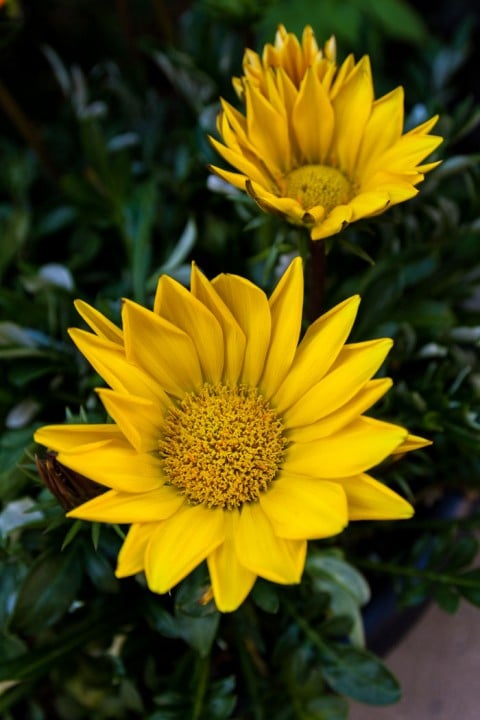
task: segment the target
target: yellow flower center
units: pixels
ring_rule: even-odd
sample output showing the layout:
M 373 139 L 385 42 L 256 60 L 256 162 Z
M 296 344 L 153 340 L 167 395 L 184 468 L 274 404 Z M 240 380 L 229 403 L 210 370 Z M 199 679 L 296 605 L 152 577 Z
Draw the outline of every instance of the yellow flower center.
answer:
M 305 211 L 317 206 L 323 206 L 327 215 L 336 206 L 347 203 L 352 198 L 352 187 L 350 181 L 338 170 L 329 166 L 321 165 L 306 165 L 290 172 L 285 178 L 285 195 L 298 201 Z
M 187 394 L 176 408 L 168 413 L 159 446 L 164 471 L 170 484 L 183 493 L 190 502 L 196 504 L 203 503 L 211 508 L 233 509 L 257 500 L 262 492 L 266 491 L 276 476 L 283 458 L 287 443 L 280 418 L 259 393 L 256 388 L 205 384 L 198 393 Z

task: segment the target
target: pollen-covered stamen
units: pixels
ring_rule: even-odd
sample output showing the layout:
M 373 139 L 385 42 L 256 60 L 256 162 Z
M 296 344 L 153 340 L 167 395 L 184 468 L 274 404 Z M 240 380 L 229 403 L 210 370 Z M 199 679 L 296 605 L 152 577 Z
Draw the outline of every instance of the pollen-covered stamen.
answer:
M 283 181 L 285 185 L 284 194 L 289 197 L 298 201 L 305 211 L 317 206 L 322 206 L 327 214 L 337 206 L 347 203 L 353 197 L 353 189 L 349 180 L 338 170 L 332 167 L 324 165 L 305 165 L 294 170 L 287 174 Z
M 175 409 L 169 411 L 159 444 L 159 452 L 163 462 L 163 468 L 170 484 L 184 494 L 189 501 L 196 504 L 201 503 L 213 508 L 233 509 L 257 500 L 262 492 L 266 491 L 276 476 L 283 458 L 287 443 L 280 418 L 260 394 L 256 388 L 205 384 L 199 392 L 186 395 Z

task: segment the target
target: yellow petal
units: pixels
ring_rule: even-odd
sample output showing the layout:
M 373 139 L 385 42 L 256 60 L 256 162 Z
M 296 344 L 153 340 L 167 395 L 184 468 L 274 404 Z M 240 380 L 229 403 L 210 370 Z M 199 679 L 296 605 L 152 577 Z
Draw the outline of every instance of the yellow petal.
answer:
M 351 220 L 352 212 L 350 205 L 341 205 L 334 208 L 328 216 L 322 221 L 315 225 L 312 229 L 310 234 L 312 240 L 320 240 L 335 234 L 343 230 Z M 308 211 L 311 213 L 312 209 Z
M 314 68 L 308 68 L 300 86 L 300 91 L 293 109 L 291 121 L 293 129 L 301 155 L 299 160 L 305 164 L 323 164 L 329 152 L 334 128 L 334 112 L 326 91 L 319 79 Z
M 256 579 L 256 575 L 239 563 L 235 550 L 234 538 L 235 530 L 238 520 L 238 512 L 227 512 L 225 516 L 225 541 L 208 556 L 207 561 L 216 606 L 220 612 L 231 612 L 237 609 L 248 595 L 253 586 Z
M 398 447 L 394 450 L 392 454 L 401 454 L 422 448 L 431 445 L 432 441 L 425 439 L 421 437 L 410 434 L 409 433 L 404 442 Z
M 366 125 L 369 118 L 374 97 L 369 57 L 365 55 L 359 62 L 335 97 L 332 101 L 335 117 L 335 129 L 332 147 L 338 162 L 339 168 L 352 178 L 355 173 L 355 169 L 358 153 Z
M 271 317 L 267 297 L 261 289 L 246 279 L 235 275 L 221 274 L 211 282 L 215 290 L 230 310 L 246 338 L 246 344 L 241 379 L 247 385 L 256 386 L 261 376 L 264 366 L 270 339 L 271 323 Z
M 123 332 L 107 318 L 93 307 L 81 300 L 77 300 L 73 303 L 77 311 L 89 326 L 93 329 L 96 334 L 101 336 L 112 342 L 123 345 Z
M 439 146 L 443 139 L 437 136 L 428 135 L 426 136 L 405 134 L 397 142 L 378 157 L 375 167 L 379 169 L 383 168 L 390 172 L 401 172 L 413 169 L 428 156 Z
M 242 174 L 250 178 L 263 185 L 271 183 L 270 176 L 264 172 L 263 163 L 258 162 L 254 154 L 251 154 L 251 159 L 247 158 L 243 153 L 238 150 L 233 150 L 217 141 L 213 137 L 209 137 L 210 142 L 219 155 Z M 219 174 L 220 168 L 213 167 L 212 169 Z
M 363 191 L 368 192 L 384 192 L 388 193 L 391 205 L 406 201 L 418 194 L 418 190 L 412 184 L 423 178 L 415 172 L 411 178 L 406 179 L 404 174 L 386 172 L 382 170 L 366 179 L 362 187 Z
M 413 507 L 404 499 L 385 485 L 377 481 L 368 475 L 364 474 L 355 477 L 338 479 L 347 496 L 349 518 L 353 520 L 389 520 L 410 518 L 414 513 Z
M 298 91 L 288 75 L 282 67 L 277 67 L 276 72 L 277 86 L 285 108 L 286 118 L 290 117 L 293 111 L 293 108 L 298 95 Z M 291 139 L 296 142 L 296 137 Z
M 182 330 L 191 338 L 195 346 L 204 378 L 207 382 L 218 383 L 222 375 L 224 355 L 223 348 L 223 335 L 220 325 L 210 310 L 182 285 L 166 275 L 162 275 L 158 282 L 154 305 L 154 311 L 178 328 Z
M 285 539 L 277 536 L 270 521 L 259 504 L 245 504 L 241 510 L 240 517 L 236 531 L 235 540 L 236 553 L 241 563 L 253 573 L 272 581 L 284 584 L 299 583 L 304 568 L 306 552 L 306 541 Z
M 143 493 L 161 487 L 164 483 L 160 460 L 147 453 L 138 453 L 129 446 L 126 441 L 112 441 L 92 446 L 84 445 L 76 449 L 64 450 L 58 453 L 57 460 L 71 469 L 105 486 L 119 491 Z
M 279 412 L 283 412 L 300 398 L 324 376 L 337 357 L 353 325 L 360 300 L 359 296 L 353 296 L 336 306 L 316 320 L 308 329 L 298 348 L 297 352 L 287 377 L 273 397 L 271 402 Z
M 272 168 L 275 175 L 287 172 L 290 166 L 290 142 L 288 134 L 288 127 L 285 117 L 275 109 L 257 89 L 247 82 L 245 90 L 246 115 L 249 139 L 259 155 L 265 160 L 267 165 Z
M 378 156 L 398 140 L 402 133 L 404 120 L 404 94 L 401 86 L 373 102 L 371 113 L 365 128 L 357 161 L 357 171 L 361 178 L 367 173 L 369 168 Z
M 288 197 L 280 197 L 269 192 L 262 186 L 250 180 L 246 180 L 245 188 L 248 194 L 252 197 L 262 210 L 287 219 L 294 223 L 302 224 L 305 211 L 298 201 Z
M 235 108 L 229 103 L 223 99 L 220 99 L 222 111 L 219 115 L 220 124 L 219 129 L 223 137 L 225 144 L 233 148 L 239 149 L 243 145 L 249 144 L 247 124 L 245 117 Z M 228 131 L 229 135 L 225 135 Z
M 111 523 L 153 523 L 169 518 L 181 507 L 186 499 L 170 486 L 165 485 L 159 489 L 143 493 L 120 492 L 113 490 L 108 491 L 86 502 L 67 513 L 68 517 L 92 521 Z
M 374 190 L 376 191 L 363 192 L 358 195 L 349 202 L 349 206 L 352 212 L 350 223 L 364 217 L 369 217 L 384 211 L 391 203 L 390 196 L 388 192 L 384 190 Z
M 192 292 L 212 313 L 217 319 L 223 331 L 224 343 L 224 381 L 233 385 L 237 383 L 244 361 L 246 341 L 245 335 L 230 310 L 207 279 L 193 263 L 191 277 L 191 284 Z
M 353 54 L 347 55 L 347 57 L 339 68 L 336 74 L 334 82 L 330 90 L 330 98 L 333 100 L 340 91 L 348 78 L 355 67 L 355 62 Z
M 155 592 L 163 593 L 168 591 L 183 579 L 213 552 L 224 541 L 224 511 L 207 509 L 200 505 L 196 506 L 185 504 L 174 516 L 160 524 L 153 533 L 148 544 L 145 557 L 145 570 L 148 587 Z
M 123 441 L 123 436 L 119 428 L 112 424 L 65 424 L 61 425 L 54 425 L 44 426 L 36 430 L 34 434 L 34 441 L 43 445 L 51 450 L 58 452 L 60 451 L 79 448 L 84 445 L 89 445 L 112 440 Z
M 212 165 L 207 165 L 209 171 L 213 173 L 219 177 L 227 183 L 231 184 L 235 188 L 245 191 L 246 186 L 247 176 L 237 173 L 230 172 Z
M 276 391 L 288 372 L 296 352 L 302 321 L 303 292 L 303 273 L 301 257 L 292 261 L 277 285 L 269 300 L 272 325 L 271 339 L 264 370 L 260 384 L 267 400 Z
M 172 404 L 167 402 L 163 408 L 152 401 L 107 389 L 96 389 L 107 412 L 121 430 L 123 434 L 138 452 L 150 452 L 158 449 L 158 441 L 164 415 Z
M 188 335 L 166 320 L 152 312 L 129 300 L 125 300 L 122 309 L 126 354 L 128 359 L 139 366 L 162 384 L 166 391 L 181 397 L 187 392 L 194 390 L 202 385 L 202 375 L 198 357 L 193 341 Z
M 298 443 L 288 447 L 283 466 L 285 472 L 323 478 L 349 477 L 360 473 L 378 464 L 403 442 L 407 435 L 407 431 L 401 427 L 362 416 L 332 436 L 307 443 Z
M 147 545 L 152 533 L 157 525 L 153 523 L 146 523 L 144 524 L 134 524 L 130 527 L 119 553 L 117 560 L 117 567 L 114 575 L 120 578 L 136 574 L 144 569 L 144 558 Z
M 315 423 L 287 430 L 287 437 L 290 442 L 310 442 L 337 432 L 343 427 L 352 422 L 369 408 L 391 388 L 393 381 L 389 378 L 380 378 L 369 382 L 348 402 L 337 410 L 323 417 Z
M 329 372 L 291 407 L 284 412 L 285 427 L 289 428 L 301 425 L 306 426 L 333 412 L 350 401 L 355 395 L 380 367 L 393 343 L 391 339 L 379 339 L 344 346 L 340 352 Z
M 163 403 L 167 402 L 165 392 L 156 380 L 127 360 L 123 349 L 116 344 L 79 329 L 72 329 L 68 332 L 78 348 L 94 368 L 113 389 L 120 392 L 129 393 Z
M 269 490 L 260 496 L 260 505 L 272 524 L 275 534 L 281 537 L 293 539 L 316 539 L 328 537 L 338 534 L 344 529 L 348 522 L 348 517 L 346 497 L 341 487 L 337 483 L 296 475 L 288 475 L 283 472 L 279 479 L 275 480 Z

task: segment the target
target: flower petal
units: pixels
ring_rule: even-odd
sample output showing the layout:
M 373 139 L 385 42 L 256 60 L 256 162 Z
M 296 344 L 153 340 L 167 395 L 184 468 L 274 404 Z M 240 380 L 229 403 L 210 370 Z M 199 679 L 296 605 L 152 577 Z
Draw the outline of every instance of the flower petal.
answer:
M 35 442 L 39 443 L 56 452 L 72 449 L 79 449 L 81 446 L 102 443 L 112 440 L 123 441 L 123 436 L 119 428 L 112 424 L 71 424 L 43 426 L 35 431 L 34 436 Z
M 168 485 L 165 485 L 159 489 L 143 493 L 133 493 L 110 490 L 88 501 L 68 512 L 68 517 L 92 521 L 111 523 L 152 523 L 164 520 L 172 516 L 182 505 L 185 501 L 184 497 Z
M 284 114 L 277 111 L 261 92 L 247 81 L 245 89 L 246 115 L 249 139 L 259 155 L 264 158 L 267 165 L 273 169 L 274 175 L 281 175 L 289 169 L 291 162 L 290 140 L 288 133 L 288 126 Z
M 202 385 L 202 375 L 198 357 L 193 341 L 188 335 L 165 319 L 129 300 L 124 300 L 122 311 L 125 339 L 126 356 L 132 362 L 138 365 L 162 384 L 166 391 L 181 397 L 187 392 L 194 390 Z
M 306 540 L 288 540 L 277 536 L 270 521 L 259 504 L 245 504 L 241 510 L 240 517 L 236 531 L 235 540 L 236 553 L 241 563 L 253 573 L 272 581 L 284 584 L 298 583 L 303 572 L 306 554 Z
M 401 454 L 422 448 L 431 445 L 432 441 L 423 438 L 412 434 L 408 434 L 404 442 L 393 451 L 392 454 Z
M 224 364 L 223 377 L 224 381 L 233 385 L 237 382 L 243 365 L 245 352 L 246 340 L 245 335 L 232 313 L 208 280 L 193 263 L 191 279 L 192 292 L 212 313 L 216 317 L 222 328 L 224 339 Z
M 260 505 L 272 524 L 275 534 L 283 538 L 298 539 L 309 539 L 330 537 L 341 532 L 348 523 L 348 512 L 345 493 L 338 483 L 297 475 L 289 475 L 283 472 L 279 479 L 275 480 L 269 490 L 260 496 Z
M 349 206 L 352 212 L 352 216 L 349 222 L 352 222 L 365 217 L 369 217 L 385 211 L 391 203 L 390 197 L 388 192 L 384 190 L 374 190 L 376 191 L 363 192 L 356 196 L 349 202 Z
M 205 305 L 180 284 L 166 275 L 162 275 L 158 282 L 154 305 L 154 311 L 187 334 L 192 340 L 196 348 L 203 375 L 205 380 L 214 384 L 219 382 L 222 374 L 224 357 L 223 346 L 223 336 L 221 328 L 216 318 Z
M 369 382 L 348 402 L 335 411 L 323 417 L 316 422 L 304 426 L 288 429 L 287 435 L 289 442 L 310 442 L 337 432 L 360 416 L 380 399 L 393 385 L 391 378 L 379 378 Z
M 303 274 L 301 257 L 292 261 L 277 285 L 269 300 L 272 324 L 271 339 L 264 370 L 260 384 L 264 391 L 265 398 L 269 399 L 284 379 L 290 367 L 295 355 L 301 327 L 303 300 Z
M 165 483 L 160 460 L 147 453 L 141 454 L 132 449 L 126 441 L 111 440 L 107 442 L 81 446 L 75 449 L 60 451 L 56 460 L 71 469 L 105 486 L 119 491 L 143 493 L 160 487 Z
M 356 475 L 378 464 L 393 452 L 406 439 L 407 431 L 401 427 L 362 416 L 332 436 L 307 443 L 296 443 L 288 448 L 283 466 L 285 472 L 323 478 L 336 478 Z
M 173 404 L 166 402 L 164 407 L 152 401 L 137 397 L 130 394 L 121 393 L 108 389 L 97 389 L 96 391 L 100 397 L 105 408 L 108 413 L 134 448 L 139 452 L 149 452 L 158 449 L 158 441 L 164 415 Z
M 246 337 L 246 344 L 243 368 L 241 374 L 241 379 L 246 385 L 257 386 L 262 373 L 270 340 L 271 324 L 271 317 L 267 297 L 261 289 L 249 281 L 239 276 L 227 274 L 221 274 L 212 280 L 212 285 L 231 312 Z
M 278 412 L 282 412 L 296 402 L 324 376 L 337 357 L 349 334 L 356 316 L 360 299 L 358 295 L 350 298 L 339 304 L 316 320 L 308 329 L 297 350 L 294 360 L 287 376 L 279 389 L 272 398 L 272 403 Z
M 315 385 L 292 406 L 284 412 L 284 419 L 286 428 L 302 425 L 306 426 L 316 421 L 347 403 L 354 396 L 379 368 L 394 343 L 389 339 L 379 339 L 371 341 L 347 345 L 343 347 L 330 371 Z
M 152 591 L 162 593 L 169 591 L 210 555 L 224 540 L 225 533 L 224 524 L 224 511 L 207 509 L 200 505 L 196 506 L 185 504 L 175 515 L 160 524 L 153 533 L 147 546 L 145 558 L 145 570 L 148 586 Z
M 207 560 L 216 606 L 220 612 L 230 612 L 236 610 L 248 595 L 256 580 L 256 574 L 241 565 L 237 557 L 234 540 L 235 529 L 238 522 L 238 512 L 233 512 L 225 513 L 225 541 L 209 555 Z
M 165 393 L 157 381 L 142 370 L 134 365 L 126 359 L 124 349 L 117 344 L 79 329 L 70 329 L 69 334 L 80 351 L 88 360 L 92 366 L 113 389 L 118 391 L 132 394 L 163 403 L 167 401 Z
M 327 217 L 313 227 L 310 234 L 312 240 L 320 240 L 335 234 L 339 232 L 345 228 L 351 220 L 352 216 L 352 210 L 350 205 L 340 205 L 335 207 Z M 311 214 L 312 209 L 308 210 Z
M 292 113 L 291 122 L 300 151 L 301 164 L 324 164 L 331 144 L 334 128 L 334 112 L 326 91 L 319 79 L 315 68 L 311 67 L 307 69 L 300 85 L 300 90 Z M 316 109 L 312 113 L 312 108 Z
M 347 495 L 348 509 L 350 520 L 389 520 L 410 518 L 414 513 L 414 509 L 406 500 L 382 483 L 365 474 L 362 474 L 356 477 L 342 478 L 337 481 L 342 487 Z
M 357 161 L 357 171 L 361 177 L 368 173 L 368 169 L 379 155 L 398 140 L 402 133 L 404 120 L 404 92 L 402 87 L 397 87 L 396 89 L 378 99 L 373 103 L 370 115 L 365 128 Z
M 96 334 L 106 339 L 123 346 L 123 335 L 122 331 L 100 312 L 82 300 L 76 300 L 74 303 L 75 308 L 84 320 Z
M 140 523 L 131 525 L 118 555 L 115 575 L 120 578 L 136 574 L 144 570 L 144 560 L 146 548 L 151 536 L 157 525 L 154 523 Z
M 374 97 L 373 86 L 369 57 L 365 55 L 358 63 L 332 101 L 333 108 L 335 113 L 335 129 L 333 147 L 340 169 L 350 177 L 354 176 L 357 157 L 360 146 L 367 122 L 369 118 Z

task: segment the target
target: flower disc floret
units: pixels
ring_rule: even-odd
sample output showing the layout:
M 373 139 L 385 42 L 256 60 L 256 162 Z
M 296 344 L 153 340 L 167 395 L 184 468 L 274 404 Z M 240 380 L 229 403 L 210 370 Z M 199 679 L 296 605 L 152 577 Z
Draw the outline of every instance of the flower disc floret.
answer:
M 348 202 L 352 195 L 351 183 L 343 174 L 334 168 L 322 165 L 305 165 L 290 172 L 285 178 L 285 195 L 297 201 L 303 209 L 308 210 L 316 206 L 322 206 L 327 214 L 337 206 Z
M 261 493 L 267 491 L 279 470 L 285 453 L 287 441 L 283 433 L 281 420 L 255 388 L 205 384 L 198 393 L 189 393 L 167 415 L 159 444 L 159 450 L 164 472 L 170 484 L 181 492 L 193 504 L 204 503 L 208 508 L 239 509 L 243 504 L 258 501 Z

